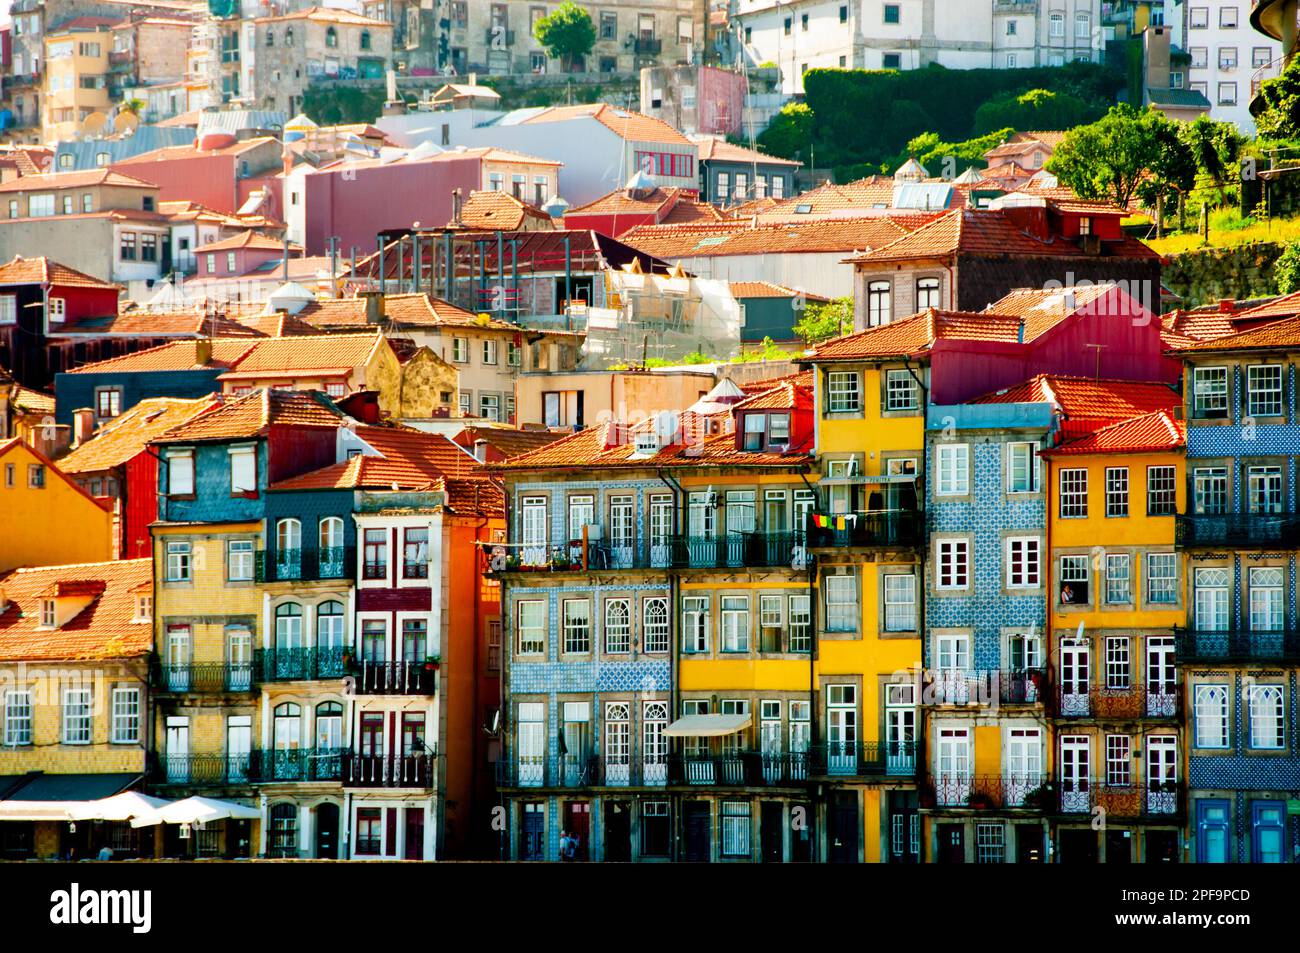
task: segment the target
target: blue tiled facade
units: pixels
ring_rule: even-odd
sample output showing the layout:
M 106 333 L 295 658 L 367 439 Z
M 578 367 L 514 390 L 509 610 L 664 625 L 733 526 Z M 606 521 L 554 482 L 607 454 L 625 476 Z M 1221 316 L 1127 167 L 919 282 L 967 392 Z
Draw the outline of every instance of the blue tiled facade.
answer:
M 231 495 L 231 470 L 227 443 L 193 445 L 194 463 L 194 491 L 193 500 L 167 496 L 168 479 L 167 452 L 185 445 L 165 445 L 160 452 L 162 459 L 159 466 L 159 519 L 170 522 L 208 522 L 261 520 L 265 514 L 266 494 L 259 491 L 254 498 Z M 265 440 L 257 440 L 257 485 L 263 489 L 267 483 L 267 444 Z M 240 440 L 231 443 L 248 444 L 254 441 Z
M 125 412 L 141 401 L 149 398 L 166 397 L 181 399 L 197 399 L 222 390 L 217 378 L 225 368 L 201 368 L 192 370 L 175 371 L 58 373 L 55 377 L 56 407 L 56 423 L 71 425 L 73 410 L 96 407 L 95 395 L 97 389 L 107 387 L 121 389 L 120 411 Z

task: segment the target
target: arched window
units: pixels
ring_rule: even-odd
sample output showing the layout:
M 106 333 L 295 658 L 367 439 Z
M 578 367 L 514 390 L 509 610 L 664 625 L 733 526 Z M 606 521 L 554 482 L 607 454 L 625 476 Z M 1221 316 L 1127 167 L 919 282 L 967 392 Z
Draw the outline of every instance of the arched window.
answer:
M 295 603 L 287 603 L 279 606 L 275 609 L 275 627 L 276 649 L 281 650 L 297 650 L 303 648 L 302 636 L 303 612 L 301 606 Z
M 331 701 L 317 704 L 315 715 L 315 748 L 319 750 L 336 750 L 342 748 L 342 707 L 340 703 Z
M 270 812 L 271 829 L 270 834 L 270 853 L 275 857 L 297 856 L 298 807 L 292 803 L 280 803 L 272 805 Z
M 271 29 L 267 29 L 265 37 L 265 46 L 269 48 L 274 47 L 274 33 Z
M 274 745 L 277 750 L 295 750 L 300 747 L 301 737 L 301 706 L 291 702 L 279 704 L 274 710 Z
M 343 520 L 337 517 L 326 517 L 319 522 L 319 545 L 322 551 L 326 550 L 341 549 L 344 544 L 344 525 Z
M 327 651 L 331 654 L 342 651 L 343 645 L 344 612 L 342 604 L 337 601 L 327 601 L 318 606 L 316 617 L 316 644 L 318 649 Z M 322 659 L 322 665 L 327 660 Z
M 336 29 L 332 26 L 327 28 L 325 35 L 325 43 L 327 47 L 334 48 L 338 47 L 338 38 Z
M 867 288 L 867 302 L 868 306 L 867 321 L 867 326 L 873 327 L 889 323 L 892 317 L 891 294 L 891 287 L 889 281 L 870 281 Z
M 282 554 L 292 550 L 297 550 L 301 548 L 301 524 L 299 520 L 292 518 L 280 519 L 277 525 L 277 549 Z
M 360 35 L 360 48 L 363 50 L 371 50 L 371 38 L 368 30 L 363 30 Z

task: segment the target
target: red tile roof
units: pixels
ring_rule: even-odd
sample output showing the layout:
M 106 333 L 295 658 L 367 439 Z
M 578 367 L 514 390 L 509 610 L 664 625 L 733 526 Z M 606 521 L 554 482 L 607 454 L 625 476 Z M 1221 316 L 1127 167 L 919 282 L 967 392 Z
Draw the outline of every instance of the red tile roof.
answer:
M 366 364 L 374 352 L 384 344 L 383 334 L 376 330 L 367 333 L 298 335 L 282 338 L 264 338 L 255 340 L 243 357 L 239 359 L 232 370 L 221 375 L 220 379 L 247 379 L 289 373 L 310 376 L 315 373 L 338 371 L 349 372 Z
M 756 162 L 769 165 L 785 165 L 800 168 L 800 162 L 774 156 L 755 149 L 751 149 L 720 139 L 706 137 L 695 140 L 699 147 L 699 158 L 701 162 L 713 160 L 729 162 Z
M 547 430 L 525 429 L 509 427 L 475 426 L 466 426 L 454 439 L 456 443 L 471 451 L 475 442 L 482 440 L 508 458 L 545 446 L 569 435 L 569 431 L 559 432 Z
M 58 172 L 23 176 L 0 184 L 0 193 L 39 191 L 98 186 L 106 186 L 132 188 L 157 189 L 157 185 L 138 178 L 115 171 L 109 168 L 100 168 L 91 170 Z
M 472 191 L 462 206 L 460 227 L 482 230 L 501 229 L 511 231 L 521 229 L 530 221 L 544 223 L 549 226 L 552 220 L 548 214 L 504 191 L 498 190 Z
M 1217 310 L 1194 309 L 1196 310 L 1175 310 L 1161 316 L 1161 338 L 1166 347 L 1173 349 L 1184 347 L 1199 341 L 1216 339 L 1234 333 L 1235 329 L 1233 322 L 1235 315 Z
M 810 388 L 799 385 L 792 381 L 787 381 L 749 396 L 733 405 L 732 409 L 738 411 L 761 410 L 786 410 L 805 409 L 812 410 L 813 396 Z
M 1193 342 L 1177 349 L 1175 353 L 1186 354 L 1209 352 L 1255 351 L 1291 351 L 1300 350 L 1300 314 L 1248 330 L 1213 339 Z
M 814 385 L 814 373 L 809 370 L 769 379 L 751 381 L 739 384 L 742 391 L 747 395 L 751 395 L 763 392 L 784 383 L 793 383 L 801 387 L 811 389 Z
M 151 622 L 136 620 L 136 591 L 149 584 L 153 575 L 151 558 L 16 569 L 0 578 L 0 639 L 0 659 L 12 661 L 79 660 L 130 658 L 148 655 L 153 645 Z M 61 596 L 89 598 L 89 604 L 58 628 L 41 627 L 40 602 L 55 593 Z
M 167 337 L 174 336 L 197 337 L 255 337 L 261 335 L 246 325 L 219 313 L 208 314 L 198 308 L 170 311 L 156 311 L 143 308 L 124 310 L 113 316 L 84 318 L 64 325 L 58 331 L 63 334 L 92 335 L 110 335 L 140 337 Z
M 1227 316 L 1237 320 L 1243 320 L 1252 321 L 1272 318 L 1276 319 L 1292 317 L 1300 313 L 1300 290 L 1274 299 L 1256 307 L 1235 312 Z
M 718 222 L 689 225 L 643 225 L 629 231 L 621 237 L 625 243 L 646 253 L 664 259 L 762 254 L 836 252 L 849 253 L 862 250 L 887 247 L 933 217 L 922 215 L 891 216 L 844 219 L 822 219 L 806 222 L 751 225 L 748 221 L 722 220 Z
M 338 428 L 345 417 L 324 394 L 314 391 L 295 391 L 275 389 L 260 389 L 240 398 L 226 401 L 219 407 L 191 419 L 154 438 L 153 443 L 183 443 L 253 438 L 265 435 L 272 424 Z
M 253 339 L 214 339 L 209 342 L 204 340 L 182 340 L 84 365 L 71 370 L 67 373 L 79 373 L 177 371 L 207 368 L 226 368 L 236 365 L 253 347 Z M 200 351 L 210 345 L 210 359 L 200 362 Z
M 534 115 L 522 120 L 520 124 L 539 124 L 585 118 L 592 118 L 604 125 L 620 137 L 630 141 L 691 145 L 691 141 L 669 124 L 658 119 L 603 103 L 569 106 L 557 106 L 549 107 Z
M 439 298 L 417 293 L 385 295 L 384 325 L 400 328 L 459 327 L 479 327 L 489 330 L 520 332 L 519 326 L 497 319 L 480 319 L 479 315 Z M 372 328 L 367 321 L 366 300 L 360 297 L 353 298 L 321 299 L 310 303 L 295 315 L 299 320 L 318 329 Z
M 196 250 L 196 254 L 204 254 L 214 252 L 241 249 L 272 250 L 283 253 L 284 243 L 280 240 L 256 232 L 252 230 L 247 230 L 219 241 L 203 245 Z M 290 245 L 290 252 L 296 250 L 296 246 Z
M 59 460 L 60 468 L 71 474 L 99 472 L 122 465 L 140 453 L 151 440 L 204 412 L 220 405 L 217 399 L 210 397 L 188 400 L 163 397 L 144 399 L 96 432 L 92 438 Z
M 1183 421 L 1177 420 L 1166 410 L 1160 410 L 1103 427 L 1081 437 L 1067 441 L 1043 453 L 1044 456 L 1162 452 L 1178 450 L 1186 446 L 1186 428 Z
M 118 290 L 120 286 L 90 276 L 45 257 L 26 258 L 16 255 L 12 260 L 0 266 L 0 285 L 33 284 L 49 282 L 57 286 L 108 289 Z
M 1082 420 L 1115 422 L 1163 410 L 1170 410 L 1181 405 L 1181 398 L 1173 386 L 1164 383 L 1078 377 L 1050 374 L 1040 374 L 1018 385 L 973 399 L 970 403 L 1000 403 L 1045 402 L 1056 404 L 1070 420 Z
M 831 299 L 808 292 L 802 291 L 766 281 L 737 281 L 733 280 L 729 284 L 732 295 L 737 299 L 748 298 L 793 298 L 802 296 L 806 300 L 818 302 L 827 302 Z

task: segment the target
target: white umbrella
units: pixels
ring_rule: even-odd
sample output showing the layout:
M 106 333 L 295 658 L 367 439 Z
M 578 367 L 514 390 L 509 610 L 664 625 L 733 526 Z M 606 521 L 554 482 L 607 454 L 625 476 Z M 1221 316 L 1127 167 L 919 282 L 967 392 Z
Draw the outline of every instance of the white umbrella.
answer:
M 197 796 L 170 803 L 154 811 L 131 819 L 131 826 L 137 828 L 165 823 L 188 824 L 205 824 L 212 821 L 228 819 L 260 819 L 261 813 L 259 809 L 234 802 Z
M 67 811 L 70 820 L 95 820 L 122 821 L 146 815 L 166 806 L 171 802 L 161 798 L 151 797 L 135 791 L 127 791 L 111 797 L 76 804 Z

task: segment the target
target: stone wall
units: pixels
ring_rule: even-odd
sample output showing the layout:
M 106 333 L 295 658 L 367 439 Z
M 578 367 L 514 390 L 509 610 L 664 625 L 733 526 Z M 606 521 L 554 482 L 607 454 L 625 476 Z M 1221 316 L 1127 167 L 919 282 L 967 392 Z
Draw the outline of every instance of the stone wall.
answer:
M 1285 247 L 1284 243 L 1262 242 L 1226 248 L 1210 248 L 1188 252 L 1168 258 L 1162 270 L 1162 278 L 1165 285 L 1181 297 L 1180 307 L 1195 307 L 1225 298 L 1244 299 L 1277 294 L 1273 273 L 1273 266 Z

